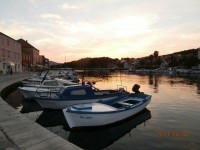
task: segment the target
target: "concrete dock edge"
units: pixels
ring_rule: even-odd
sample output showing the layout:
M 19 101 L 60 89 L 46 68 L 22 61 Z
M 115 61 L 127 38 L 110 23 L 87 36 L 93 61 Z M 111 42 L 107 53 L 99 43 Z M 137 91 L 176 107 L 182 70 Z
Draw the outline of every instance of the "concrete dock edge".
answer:
M 44 149 L 53 150 L 57 149 L 68 150 L 77 150 L 82 149 L 77 146 L 58 136 L 51 132 L 47 129 L 41 126 L 35 122 L 31 120 L 12 107 L 7 103 L 0 97 L 0 149 L 11 150 L 46 150 Z M 0 92 L 6 87 L 14 83 L 22 80 L 27 78 L 31 74 L 29 73 L 17 73 L 19 74 L 7 75 L 0 75 Z

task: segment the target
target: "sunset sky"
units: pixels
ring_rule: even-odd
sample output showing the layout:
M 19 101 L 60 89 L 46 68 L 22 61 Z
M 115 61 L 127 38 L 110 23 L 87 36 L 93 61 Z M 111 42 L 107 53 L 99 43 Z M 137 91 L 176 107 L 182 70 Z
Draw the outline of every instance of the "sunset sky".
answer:
M 159 51 L 159 55 L 167 54 L 183 50 L 200 47 L 200 0 L 0 0 L 0 31 L 15 39 L 23 38 L 39 50 L 41 54 L 53 61 L 60 62 L 68 61 L 76 60 L 87 57 L 102 57 L 102 56 L 114 58 L 130 57 L 135 58 L 152 55 L 155 50 Z

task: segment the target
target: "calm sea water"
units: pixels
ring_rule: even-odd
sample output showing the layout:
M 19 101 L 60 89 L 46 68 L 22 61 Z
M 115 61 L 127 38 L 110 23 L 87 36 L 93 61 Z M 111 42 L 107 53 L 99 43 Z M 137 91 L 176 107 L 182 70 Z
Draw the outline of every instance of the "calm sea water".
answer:
M 199 150 L 200 148 L 200 82 L 199 78 L 190 78 L 149 75 L 143 75 L 123 74 L 115 73 L 103 78 L 91 77 L 85 77 L 85 80 L 96 82 L 95 87 L 102 89 L 115 89 L 118 87 L 123 86 L 131 93 L 132 86 L 136 83 L 142 87 L 139 90 L 152 95 L 152 99 L 150 103 L 144 111 L 128 120 L 116 125 L 93 130 L 88 130 L 70 131 L 68 126 L 65 121 L 62 111 L 56 110 L 42 110 L 40 106 L 34 101 L 24 101 L 17 104 L 18 110 L 27 115 L 27 116 L 56 134 L 84 149 L 89 149 L 93 150 L 97 149 L 118 150 L 133 149 L 137 150 L 152 149 L 162 149 L 167 150 L 171 149 L 190 150 Z

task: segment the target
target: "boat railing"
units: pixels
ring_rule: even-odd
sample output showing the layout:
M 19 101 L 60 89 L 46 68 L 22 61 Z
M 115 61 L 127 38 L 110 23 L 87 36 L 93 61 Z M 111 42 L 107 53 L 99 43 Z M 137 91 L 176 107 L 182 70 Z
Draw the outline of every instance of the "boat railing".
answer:
M 51 99 L 54 97 L 60 97 L 61 95 L 59 91 L 60 89 L 49 87 L 47 88 L 38 88 L 36 89 L 36 93 L 41 97 L 47 97 Z
M 118 85 L 117 84 L 117 89 L 121 91 L 127 91 L 127 87 L 126 86 Z
M 22 82 L 23 84 L 23 86 L 39 86 L 41 84 L 40 81 L 30 81 L 26 80 Z

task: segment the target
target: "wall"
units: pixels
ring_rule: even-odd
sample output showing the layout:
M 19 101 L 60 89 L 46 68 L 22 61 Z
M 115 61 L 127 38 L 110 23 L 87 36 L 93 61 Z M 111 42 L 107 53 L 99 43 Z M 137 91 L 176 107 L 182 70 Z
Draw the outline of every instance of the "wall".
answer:
M 21 44 L 20 44 L 16 41 L 8 36 L 0 32 L 0 70 L 3 71 L 4 74 L 11 70 L 14 72 L 21 72 L 22 70 L 21 60 L 22 60 Z

